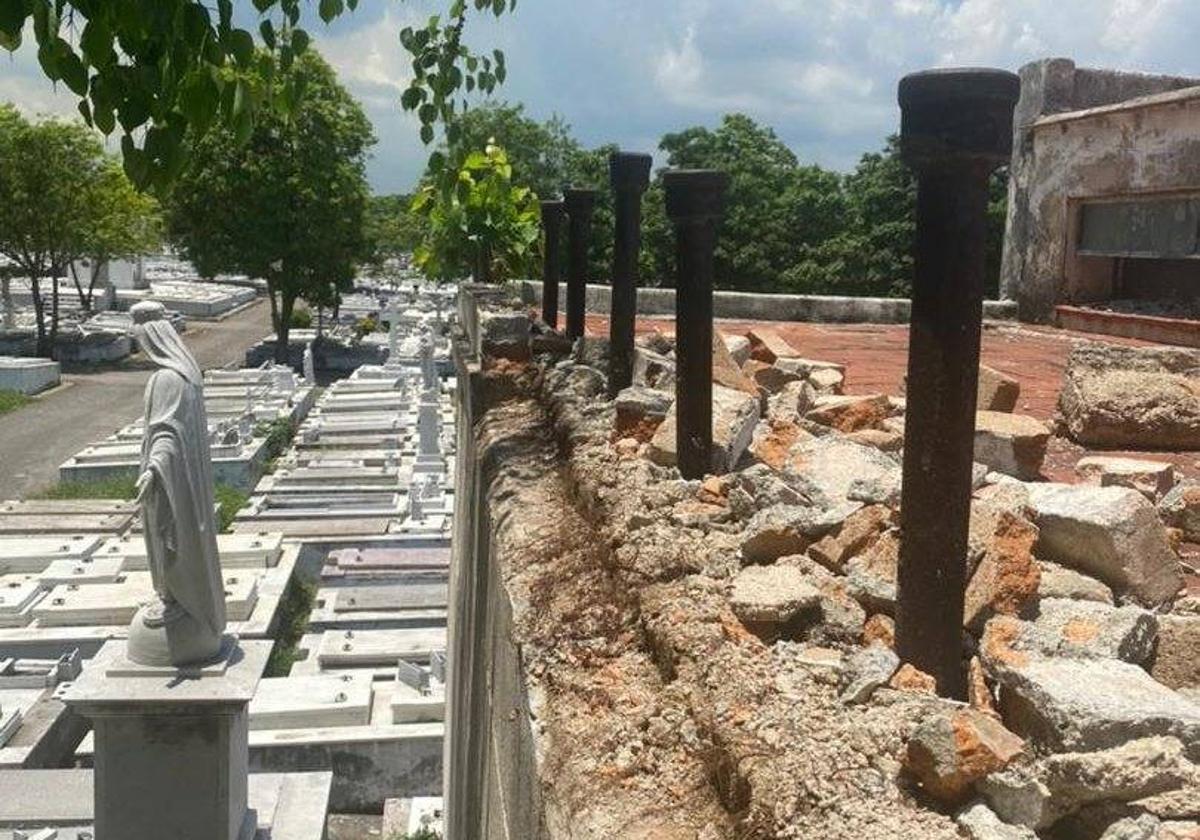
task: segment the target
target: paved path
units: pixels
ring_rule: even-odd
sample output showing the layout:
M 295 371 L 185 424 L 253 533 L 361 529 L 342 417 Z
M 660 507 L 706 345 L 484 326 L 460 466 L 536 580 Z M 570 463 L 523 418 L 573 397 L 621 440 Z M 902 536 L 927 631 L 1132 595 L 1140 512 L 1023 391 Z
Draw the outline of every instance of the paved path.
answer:
M 58 465 L 89 444 L 104 438 L 141 415 L 144 386 L 152 370 L 138 355 L 120 365 L 91 372 L 63 374 L 64 386 L 11 413 L 0 415 L 0 500 L 18 498 L 58 481 Z M 241 361 L 247 349 L 270 332 L 270 309 L 264 298 L 220 322 L 189 322 L 184 338 L 203 368 L 216 367 Z

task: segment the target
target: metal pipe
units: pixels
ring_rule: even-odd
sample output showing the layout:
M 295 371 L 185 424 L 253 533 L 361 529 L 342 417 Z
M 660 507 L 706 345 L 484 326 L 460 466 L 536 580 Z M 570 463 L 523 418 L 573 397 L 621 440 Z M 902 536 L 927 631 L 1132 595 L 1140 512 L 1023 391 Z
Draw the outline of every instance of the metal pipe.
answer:
M 568 279 L 566 325 L 566 337 L 572 341 L 583 336 L 585 327 L 587 271 L 591 221 L 598 192 L 590 189 L 569 188 L 563 191 L 569 223 L 568 238 Z
M 608 391 L 611 398 L 632 384 L 639 253 L 641 244 L 641 213 L 642 197 L 648 186 L 652 159 L 648 154 L 615 152 L 610 155 L 610 176 L 615 202 L 613 265 L 611 279 L 611 300 Z
M 559 288 L 561 273 L 561 249 L 560 240 L 561 222 L 566 208 L 562 200 L 546 200 L 540 202 L 544 237 L 543 275 L 542 296 L 542 320 L 552 329 L 557 329 L 558 320 Z

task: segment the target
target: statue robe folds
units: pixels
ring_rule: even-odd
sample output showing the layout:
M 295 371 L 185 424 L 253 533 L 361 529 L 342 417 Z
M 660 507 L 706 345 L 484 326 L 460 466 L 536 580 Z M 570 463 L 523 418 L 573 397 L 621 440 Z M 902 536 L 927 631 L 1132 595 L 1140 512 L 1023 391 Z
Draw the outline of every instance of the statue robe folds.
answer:
M 142 509 L 145 542 L 157 601 L 141 608 L 131 628 L 128 649 L 129 659 L 144 665 L 183 667 L 210 662 L 221 654 L 226 618 L 224 591 L 217 549 L 212 470 L 201 373 L 192 356 L 168 322 L 155 320 L 138 326 L 141 349 L 161 368 L 152 375 L 145 392 L 145 426 L 141 457 L 141 473 L 153 476 Z

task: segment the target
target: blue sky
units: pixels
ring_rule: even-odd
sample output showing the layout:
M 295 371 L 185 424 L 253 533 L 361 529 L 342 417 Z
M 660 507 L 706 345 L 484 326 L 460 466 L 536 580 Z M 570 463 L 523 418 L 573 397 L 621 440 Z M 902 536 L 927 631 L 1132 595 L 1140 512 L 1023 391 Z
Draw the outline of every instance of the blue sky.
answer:
M 1015 69 L 1029 60 L 1053 55 L 1074 58 L 1079 64 L 1200 76 L 1200 5 L 1191 0 L 589 0 L 520 0 L 516 13 L 497 20 L 481 15 L 470 24 L 468 39 L 478 47 L 500 47 L 508 53 L 509 79 L 496 98 L 523 102 L 534 118 L 562 115 L 585 145 L 615 142 L 627 149 L 653 151 L 662 134 L 696 124 L 714 125 L 723 113 L 740 110 L 773 127 L 801 159 L 840 169 L 850 168 L 862 153 L 878 148 L 899 122 L 894 100 L 896 81 L 906 72 L 933 66 L 986 65 Z M 327 28 L 314 18 L 308 25 L 315 41 L 368 111 L 380 140 L 369 168 L 372 185 L 381 193 L 408 189 L 420 173 L 426 154 L 416 138 L 416 125 L 398 106 L 399 94 L 407 84 L 408 67 L 396 33 L 445 5 L 445 0 L 362 0 L 358 10 Z M 10 59 L 0 58 L 0 100 L 11 100 L 30 112 L 74 113 L 74 102 L 43 79 L 28 45 Z M 254 14 L 248 0 L 238 0 L 250 22 Z

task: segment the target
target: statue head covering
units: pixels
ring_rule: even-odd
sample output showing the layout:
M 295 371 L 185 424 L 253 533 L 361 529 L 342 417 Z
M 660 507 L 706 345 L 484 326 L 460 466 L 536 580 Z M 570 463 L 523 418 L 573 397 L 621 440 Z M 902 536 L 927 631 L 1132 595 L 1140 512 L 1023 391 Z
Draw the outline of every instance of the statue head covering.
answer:
M 198 364 L 170 322 L 165 319 L 166 309 L 159 301 L 142 301 L 131 307 L 130 311 L 134 324 L 134 334 L 142 351 L 158 366 L 173 370 L 193 384 L 202 385 L 203 376 Z

